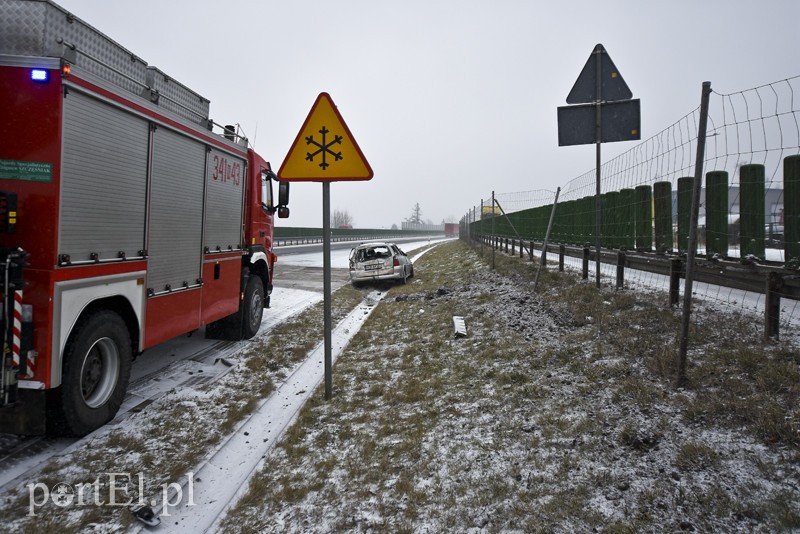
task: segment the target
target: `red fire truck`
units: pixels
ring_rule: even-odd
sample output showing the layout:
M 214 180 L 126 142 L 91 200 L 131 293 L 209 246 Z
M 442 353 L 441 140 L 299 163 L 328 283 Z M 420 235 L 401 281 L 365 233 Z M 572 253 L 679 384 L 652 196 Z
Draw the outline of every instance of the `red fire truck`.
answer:
M 0 98 L 3 120 L 0 129 L 0 291 L 3 305 L 0 314 L 2 377 L 0 384 L 0 432 L 85 434 L 113 419 L 124 398 L 133 358 L 149 347 L 205 326 L 207 336 L 241 340 L 256 335 L 272 289 L 274 216 L 288 217 L 288 184 L 278 182 L 268 163 L 251 149 L 235 127 L 225 126 L 218 135 L 208 113 L 209 101 L 152 66 L 57 5 L 47 0 L 3 0 L 0 4 Z

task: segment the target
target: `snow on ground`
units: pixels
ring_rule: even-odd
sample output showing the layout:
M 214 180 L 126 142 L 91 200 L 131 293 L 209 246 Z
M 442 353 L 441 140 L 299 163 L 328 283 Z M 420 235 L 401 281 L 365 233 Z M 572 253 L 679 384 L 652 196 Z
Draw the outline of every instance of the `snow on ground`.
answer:
M 560 306 L 536 296 L 519 280 L 489 272 L 473 251 L 447 249 L 446 268 L 433 271 L 423 257 L 410 284 L 394 288 L 378 307 L 354 312 L 352 319 L 369 317 L 370 328 L 343 327 L 353 338 L 334 368 L 334 400 L 326 403 L 313 393 L 321 377 L 319 352 L 288 369 L 276 363 L 276 391 L 247 418 L 224 431 L 224 414 L 241 404 L 221 405 L 221 398 L 240 392 L 257 396 L 244 352 L 230 355 L 231 371 L 213 382 L 177 388 L 71 453 L 29 482 L 89 482 L 109 471 L 144 474 L 144 499 L 160 510 L 162 484 L 174 483 L 159 532 L 230 531 L 287 532 L 368 531 L 466 532 L 609 531 L 765 531 L 800 528 L 800 477 L 796 448 L 766 443 L 745 429 L 685 415 L 703 398 L 703 390 L 675 390 L 646 367 L 653 362 L 624 353 L 622 341 L 594 328 L 598 323 L 616 329 L 614 311 L 632 305 L 634 314 L 646 308 L 626 292 L 605 293 L 597 308 L 578 322 Z M 124 511 L 109 516 L 108 509 L 40 507 L 35 518 L 25 516 L 28 491 L 24 484 L 4 498 L 8 531 L 62 529 L 73 519 L 87 531 L 141 530 Z M 280 314 L 280 303 L 295 298 L 316 302 L 320 297 L 292 290 L 275 296 L 271 313 Z M 187 462 L 181 454 L 187 445 L 205 440 L 214 445 L 201 457 Z M 465 316 L 469 335 L 454 339 L 451 316 Z M 556 301 L 589 297 L 562 289 Z M 306 405 L 292 427 L 293 415 L 307 397 Z M 263 339 L 242 344 L 245 352 Z M 659 335 L 644 331 L 640 342 Z
M 294 421 L 298 412 L 322 380 L 324 372 L 324 346 L 318 345 L 300 365 L 296 367 L 275 392 L 262 402 L 248 418 L 239 425 L 219 449 L 201 466 L 194 471 L 193 498 L 191 505 L 187 499 L 174 511 L 162 530 L 166 532 L 215 532 L 218 528 L 218 517 L 230 506 L 230 502 L 245 485 L 250 473 L 258 466 L 264 456 L 282 436 L 289 424 Z M 332 357 L 333 361 L 367 318 L 384 294 L 376 291 L 338 324 L 332 333 Z
M 660 340 L 674 342 L 674 313 L 648 304 L 648 295 L 604 291 L 589 315 L 575 318 L 560 301 L 594 298 L 594 291 L 576 292 L 569 285 L 543 301 L 523 281 L 491 273 L 471 253 L 449 251 L 448 265 L 473 272 L 464 279 L 451 271 L 426 282 L 425 263 L 418 265 L 418 280 L 390 294 L 372 315 L 369 328 L 361 333 L 338 359 L 332 402 L 311 398 L 299 419 L 253 477 L 249 489 L 222 524 L 229 532 L 390 532 L 673 531 L 770 531 L 800 527 L 800 472 L 796 447 L 785 444 L 768 444 L 742 425 L 729 423 L 728 416 L 704 417 L 699 406 L 707 391 L 673 388 L 669 378 L 654 374 Z M 455 340 L 450 320 L 453 314 L 467 317 L 468 337 Z M 790 376 L 797 376 L 796 346 L 788 351 Z M 637 345 L 647 345 L 657 356 L 636 356 Z M 691 372 L 706 373 L 701 353 Z M 717 372 L 726 376 L 737 371 L 720 366 Z M 649 323 L 637 323 L 653 313 Z
M 65 516 L 42 492 L 55 487 L 54 481 L 80 489 L 82 503 L 109 502 L 101 493 L 108 492 L 109 480 L 93 486 L 92 479 L 99 480 L 111 473 L 118 473 L 118 502 L 134 494 L 133 507 L 151 506 L 157 516 L 165 519 L 160 531 L 215 530 L 214 522 L 245 483 L 249 474 L 276 441 L 321 380 L 323 347 L 319 345 L 299 364 L 286 368 L 285 364 L 268 362 L 278 389 L 256 406 L 253 412 L 224 435 L 219 434 L 219 413 L 208 412 L 209 403 L 248 388 L 257 391 L 259 387 L 247 373 L 247 351 L 267 341 L 274 327 L 323 299 L 318 292 L 276 287 L 273 293 L 272 307 L 265 312 L 260 335 L 252 341 L 229 343 L 203 339 L 202 334 L 176 339 L 161 345 L 137 362 L 134 386 L 119 417 L 112 423 L 63 450 L 43 471 L 35 470 L 13 484 L 6 501 L 30 512 L 34 502 L 32 524 L 44 522 L 64 528 L 72 518 L 85 525 L 87 508 L 72 510 Z M 369 296 L 337 325 L 333 333 L 333 354 L 334 358 L 355 334 L 385 293 L 379 290 Z M 175 452 L 172 448 L 197 450 L 204 456 L 200 462 L 178 460 L 185 469 L 171 463 Z M 142 524 L 131 524 L 132 516 L 123 514 L 100 529 L 141 530 Z M 22 529 L 24 514 L 13 514 L 13 505 L 6 509 L 16 520 L 14 530 Z M 199 438 L 213 445 L 210 449 L 185 447 Z M 141 474 L 141 485 L 134 476 L 134 489 L 123 475 Z M 109 450 L 99 457 L 92 451 Z M 101 512 L 115 511 L 107 506 Z

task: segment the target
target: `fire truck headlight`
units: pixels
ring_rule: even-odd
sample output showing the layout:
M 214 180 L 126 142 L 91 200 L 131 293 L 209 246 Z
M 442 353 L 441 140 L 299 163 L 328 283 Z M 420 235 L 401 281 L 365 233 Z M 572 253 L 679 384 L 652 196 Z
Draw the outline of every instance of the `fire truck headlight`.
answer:
M 38 82 L 47 82 L 49 78 L 49 74 L 47 70 L 43 69 L 31 69 L 31 80 Z

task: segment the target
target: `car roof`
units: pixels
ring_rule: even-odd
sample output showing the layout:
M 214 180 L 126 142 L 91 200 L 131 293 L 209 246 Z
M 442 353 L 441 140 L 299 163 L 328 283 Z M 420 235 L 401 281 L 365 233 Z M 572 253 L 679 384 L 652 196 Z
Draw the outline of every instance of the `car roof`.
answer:
M 367 243 L 362 243 L 357 246 L 356 248 L 365 248 L 372 247 L 385 246 L 389 246 L 394 245 L 394 243 L 388 242 L 365 242 Z

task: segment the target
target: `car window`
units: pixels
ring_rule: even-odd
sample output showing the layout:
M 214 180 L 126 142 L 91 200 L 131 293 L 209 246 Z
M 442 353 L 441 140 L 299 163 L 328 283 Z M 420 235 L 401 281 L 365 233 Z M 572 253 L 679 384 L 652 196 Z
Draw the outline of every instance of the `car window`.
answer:
M 379 246 L 360 248 L 355 253 L 355 262 L 362 262 L 387 258 L 392 256 L 393 254 L 392 250 L 387 245 L 377 245 Z

